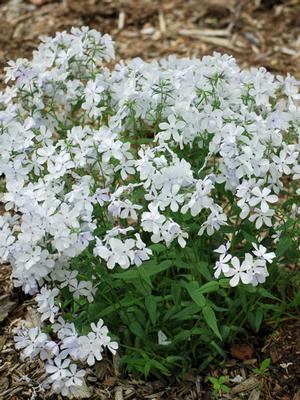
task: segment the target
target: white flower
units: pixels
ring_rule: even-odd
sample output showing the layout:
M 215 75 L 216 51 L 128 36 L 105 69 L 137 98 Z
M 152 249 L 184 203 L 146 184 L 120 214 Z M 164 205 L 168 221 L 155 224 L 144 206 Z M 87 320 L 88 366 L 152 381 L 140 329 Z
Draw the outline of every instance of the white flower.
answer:
M 74 299 L 79 299 L 80 295 L 86 297 L 89 303 L 92 303 L 94 296 L 96 292 L 96 289 L 90 281 L 83 281 L 77 282 L 79 281 L 74 281 L 69 287 L 70 292 L 74 294 L 73 295 Z
M 258 259 L 253 263 L 252 270 L 252 276 L 251 283 L 253 286 L 257 286 L 259 284 L 264 283 L 266 279 L 269 275 L 268 271 L 266 267 L 266 263 L 265 260 Z
M 181 130 L 186 126 L 185 122 L 176 119 L 175 115 L 172 114 L 168 116 L 168 122 L 164 122 L 160 123 L 159 128 L 164 132 L 160 132 L 158 136 L 161 141 L 168 141 L 172 137 L 174 141 L 178 143 L 182 143 L 182 138 L 179 132 Z
M 47 146 L 40 148 L 37 149 L 37 161 L 39 164 L 43 164 L 47 162 L 52 159 L 55 151 L 55 147 L 51 145 Z
M 286 149 L 280 151 L 279 156 L 275 155 L 271 156 L 274 163 L 274 168 L 281 173 L 288 175 L 292 172 L 290 166 L 291 164 L 292 166 L 299 155 L 298 151 L 295 155 L 295 157 L 291 156 L 289 156 Z
M 132 239 L 127 239 L 123 242 L 119 239 L 113 237 L 109 239 L 108 243 L 109 247 L 103 246 L 99 240 L 97 245 L 94 250 L 94 254 L 99 256 L 107 261 L 107 267 L 112 270 L 115 266 L 117 264 L 121 266 L 124 270 L 130 266 L 130 260 L 134 258 L 134 251 L 133 249 L 135 245 L 135 241 Z
M 69 371 L 68 376 L 65 383 L 66 386 L 73 395 L 76 395 L 77 390 L 76 389 L 84 384 L 84 379 L 83 379 L 86 373 L 84 370 L 78 370 L 76 364 L 70 364 L 69 367 Z
M 273 226 L 272 225 L 272 216 L 274 216 L 275 212 L 273 209 L 269 209 L 265 212 L 264 212 L 260 209 L 256 208 L 255 207 L 254 212 L 249 218 L 249 221 L 254 222 L 255 220 L 255 225 L 256 229 L 260 229 L 262 226 L 264 224 L 269 227 Z
M 174 184 L 170 189 L 170 187 L 166 185 L 161 192 L 159 197 L 159 201 L 160 209 L 164 210 L 168 205 L 173 212 L 177 212 L 179 208 L 179 204 L 182 204 L 184 200 L 184 196 L 180 194 L 179 195 L 180 187 L 181 186 Z
M 95 193 L 94 197 L 97 202 L 98 202 L 101 207 L 103 207 L 106 202 L 110 201 L 109 190 L 108 188 L 100 189 L 98 188 Z
M 162 227 L 161 232 L 161 237 L 166 243 L 168 247 L 173 241 L 173 240 L 177 239 L 180 246 L 183 248 L 186 246 L 186 240 L 188 237 L 188 233 L 183 231 L 180 226 L 180 225 L 175 222 L 171 220 L 167 220 Z
M 69 376 L 70 376 L 69 366 L 71 361 L 69 360 L 71 359 L 64 359 L 64 360 L 59 357 L 56 357 L 53 362 L 46 364 L 46 368 L 45 366 L 46 371 L 50 376 L 51 381 L 55 382 L 54 381 L 63 379 Z
M 55 277 L 60 283 L 60 288 L 65 288 L 63 287 L 71 286 L 76 287 L 78 284 L 78 282 L 76 278 L 78 274 L 78 271 L 73 270 L 73 271 L 62 269 L 64 270 L 59 270 L 58 272 L 54 271 L 56 272 Z
M 44 332 L 43 334 L 38 327 L 27 329 L 22 329 L 18 331 L 16 336 L 14 336 L 15 346 L 17 350 L 23 349 L 22 352 L 24 358 L 29 357 L 33 357 L 37 355 L 43 348 L 47 341 L 47 336 Z
M 13 284 L 31 295 L 36 294 L 37 307 L 51 334 L 52 341 L 38 328 L 17 334 L 16 345 L 25 357 L 38 356 L 47 363 L 49 376 L 47 381 L 54 393 L 79 398 L 85 390 L 84 373 L 76 368 L 80 361 L 92 365 L 102 358 L 102 350 L 109 349 L 114 355 L 119 345 L 112 340 L 103 321 L 94 322 L 87 336 L 80 336 L 73 322 L 66 322 L 87 312 L 87 301 L 97 308 L 102 289 L 98 264 L 105 263 L 108 269 L 137 267 L 151 258 L 151 243 L 162 243 L 167 253 L 169 247 L 181 246 L 185 261 L 200 249 L 207 252 L 207 259 L 215 258 L 214 277 L 229 276 L 232 287 L 242 283 L 255 286 L 265 281 L 268 275 L 267 264 L 274 260 L 275 255 L 260 244 L 253 244 L 252 254 L 246 253 L 243 261 L 230 254 L 230 242 L 213 249 L 228 232 L 232 232 L 238 213 L 251 232 L 256 228 L 257 243 L 269 237 L 271 249 L 276 245 L 288 218 L 297 219 L 297 206 L 280 209 L 281 200 L 289 193 L 292 199 L 300 193 L 296 180 L 300 178 L 299 94 L 297 81 L 292 77 L 275 77 L 263 68 L 240 69 L 232 57 L 218 54 L 206 56 L 201 60 L 169 58 L 158 62 L 145 62 L 139 59 L 109 67 L 104 64 L 115 56 L 111 36 L 83 27 L 60 33 L 53 38 L 43 38 L 31 61 L 22 59 L 9 63 L 6 79 L 11 83 L 0 95 L 0 175 L 5 177 L 4 207 L 10 213 L 0 217 L 0 261 L 11 263 Z M 248 236 L 238 245 L 238 253 L 242 255 L 249 246 Z M 170 341 L 159 331 L 159 342 L 163 345 Z M 86 319 L 82 318 L 82 331 L 87 332 Z M 209 242 L 213 243 L 211 248 L 203 248 Z M 194 238 L 197 231 L 202 238 Z M 64 307 L 59 311 L 59 300 Z
M 49 319 L 52 323 L 54 322 L 54 318 L 57 313 L 59 309 L 59 307 L 55 305 L 55 297 L 59 294 L 59 290 L 57 288 L 51 289 L 48 290 L 47 287 L 42 287 L 39 294 L 37 294 L 36 299 L 38 306 L 37 310 L 42 314 L 41 319 L 43 321 Z
M 142 217 L 141 227 L 142 227 L 144 231 L 149 232 L 151 232 L 156 235 L 159 235 L 162 225 L 165 221 L 166 217 L 159 213 L 158 209 L 158 205 L 156 206 L 152 204 L 149 204 L 148 209 L 149 207 L 150 212 L 143 212 Z
M 231 244 L 230 241 L 227 241 L 224 246 L 223 244 L 218 247 L 218 248 L 214 250 L 214 252 L 219 253 L 221 255 L 223 255 L 227 253 L 230 248 Z
M 256 243 L 252 243 L 253 246 L 255 250 L 253 253 L 255 255 L 259 258 L 263 259 L 270 263 L 272 263 L 274 258 L 276 257 L 276 254 L 273 252 L 267 253 L 267 249 L 262 245 L 257 245 Z
M 214 267 L 215 270 L 214 274 L 215 278 L 219 278 L 219 277 L 222 272 L 225 274 L 229 271 L 230 268 L 228 263 L 232 258 L 233 257 L 229 254 L 222 253 L 219 258 Z
M 57 320 L 52 326 L 54 332 L 58 334 L 57 335 L 59 339 L 63 339 L 66 337 L 72 336 L 76 335 L 76 331 L 74 323 L 67 323 L 60 315 Z
M 80 338 L 76 332 L 73 333 L 67 336 L 63 337 L 60 347 L 61 347 L 61 356 L 64 357 L 70 356 L 73 360 L 78 360 L 80 357 L 81 351 L 81 347 Z
M 7 261 L 9 253 L 9 250 L 12 244 L 14 243 L 15 239 L 10 230 L 9 225 L 1 215 L 0 217 L 0 261 L 5 262 Z
M 138 219 L 137 212 L 135 211 L 138 211 L 142 209 L 142 206 L 134 204 L 132 204 L 127 198 L 125 201 L 121 203 L 121 206 L 122 210 L 120 213 L 120 217 L 125 219 L 130 218 L 135 221 Z
M 45 345 L 41 348 L 40 352 L 40 356 L 41 360 L 48 360 L 48 361 L 58 356 L 59 352 L 59 347 L 57 343 L 53 341 L 47 341 Z
M 197 181 L 196 185 L 196 189 L 191 198 L 189 202 L 181 208 L 181 213 L 186 213 L 189 208 L 193 217 L 194 217 L 200 213 L 204 208 L 211 208 L 213 205 L 213 199 L 209 196 L 213 188 L 213 183 L 211 179 L 206 178 L 205 180 L 201 180 Z
M 249 203 L 251 207 L 255 206 L 260 203 L 261 210 L 263 213 L 267 213 L 269 209 L 269 204 L 267 203 L 274 203 L 278 201 L 278 197 L 275 195 L 270 194 L 271 190 L 268 188 L 263 188 L 263 190 L 262 190 L 258 187 L 254 187 L 251 192 L 251 193 L 255 196 L 250 198 Z
M 139 234 L 135 234 L 136 240 L 135 245 L 134 258 L 132 261 L 136 266 L 140 266 L 141 265 L 143 261 L 149 260 L 149 259 L 152 254 L 152 250 L 146 247 L 146 244 L 142 241 L 140 236 Z
M 216 208 L 211 210 L 211 212 L 207 219 L 202 225 L 198 233 L 200 236 L 204 234 L 205 230 L 209 236 L 212 236 L 216 230 L 219 230 L 221 226 L 226 225 L 227 225 L 227 217 L 225 213 L 220 212 L 220 208 Z
M 118 343 L 110 340 L 112 339 L 108 335 L 108 329 L 104 324 L 103 320 L 101 319 L 100 319 L 97 324 L 93 323 L 91 325 L 92 330 L 96 335 L 96 337 L 100 339 L 103 345 L 107 347 L 112 353 L 112 354 L 116 354 L 116 350 L 118 349 Z
M 86 336 L 81 336 L 79 337 L 80 349 L 80 359 L 82 360 L 86 360 L 89 366 L 94 365 L 96 360 L 99 361 L 102 359 L 103 343 L 101 339 L 93 332 L 91 332 Z
M 227 277 L 232 277 L 230 280 L 230 286 L 234 287 L 237 286 L 240 280 L 245 284 L 249 284 L 251 281 L 252 276 L 251 273 L 251 269 L 253 265 L 253 257 L 248 252 L 245 256 L 245 260 L 240 265 L 240 260 L 236 257 L 232 257 L 231 262 L 232 268 L 228 268 L 230 269 L 223 273 Z

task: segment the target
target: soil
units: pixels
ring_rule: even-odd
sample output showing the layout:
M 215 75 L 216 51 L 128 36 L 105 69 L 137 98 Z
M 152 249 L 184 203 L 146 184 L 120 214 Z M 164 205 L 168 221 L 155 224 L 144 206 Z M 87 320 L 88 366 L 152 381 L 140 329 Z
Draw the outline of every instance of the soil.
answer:
M 138 56 L 147 60 L 161 58 L 173 53 L 182 56 L 199 57 L 217 51 L 232 54 L 242 67 L 262 66 L 277 74 L 291 74 L 300 79 L 300 0 L 85 0 L 0 0 L 0 87 L 4 85 L 4 67 L 10 59 L 29 57 L 39 41 L 40 35 L 53 35 L 56 31 L 67 30 L 74 26 L 88 25 L 104 33 L 110 33 L 117 44 L 117 59 L 130 59 Z M 280 400 L 300 400 L 300 319 L 295 317 L 286 322 L 274 332 L 252 340 L 247 343 L 238 343 L 229 350 L 230 355 L 225 367 L 212 366 L 206 376 L 187 374 L 183 380 L 175 376 L 169 381 L 162 380 L 145 382 L 130 378 L 124 379 L 118 375 L 117 360 L 100 362 L 95 371 L 90 371 L 88 380 L 93 389 L 89 397 L 93 399 L 200 399 L 207 400 L 213 398 L 208 376 L 228 376 L 229 380 L 239 375 L 243 378 L 242 384 L 230 381 L 231 392 L 218 397 L 219 399 Z M 43 369 L 39 362 L 22 362 L 13 346 L 13 330 L 22 318 L 33 321 L 36 317 L 33 300 L 25 297 L 18 291 L 14 290 L 10 281 L 10 267 L 6 265 L 0 267 L 0 400 L 57 399 L 61 397 L 50 395 L 47 390 L 43 393 L 38 383 L 43 374 Z M 261 376 L 256 376 L 253 371 L 266 357 L 271 359 L 269 370 Z

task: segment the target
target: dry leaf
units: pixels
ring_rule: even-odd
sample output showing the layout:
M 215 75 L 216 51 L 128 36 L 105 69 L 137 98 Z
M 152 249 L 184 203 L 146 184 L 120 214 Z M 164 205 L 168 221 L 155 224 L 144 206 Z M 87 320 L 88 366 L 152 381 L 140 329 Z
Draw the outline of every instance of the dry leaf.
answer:
M 249 400 L 259 400 L 260 398 L 260 390 L 259 390 L 255 388 L 251 393 L 248 399 Z
M 233 394 L 237 394 L 242 392 L 246 392 L 251 390 L 255 388 L 259 385 L 259 381 L 255 378 L 254 377 L 250 377 L 241 383 L 233 387 L 231 393 Z
M 231 346 L 230 351 L 231 355 L 235 358 L 243 361 L 244 360 L 251 359 L 253 356 L 253 349 L 251 345 L 247 344 L 237 344 Z

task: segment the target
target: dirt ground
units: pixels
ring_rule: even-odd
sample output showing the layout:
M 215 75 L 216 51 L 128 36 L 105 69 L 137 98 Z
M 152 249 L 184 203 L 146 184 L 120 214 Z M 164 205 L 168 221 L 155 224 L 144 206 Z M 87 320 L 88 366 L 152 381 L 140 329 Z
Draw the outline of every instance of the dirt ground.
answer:
M 66 30 L 73 26 L 88 25 L 104 33 L 110 33 L 117 44 L 117 58 L 127 60 L 138 56 L 148 60 L 175 54 L 182 56 L 200 57 L 215 51 L 231 53 L 242 67 L 263 66 L 275 74 L 291 74 L 300 79 L 300 0 L 104 0 L 0 0 L 0 87 L 4 76 L 3 69 L 8 60 L 20 57 L 29 57 L 36 46 L 40 35 L 52 35 L 57 31 Z M 206 376 L 188 375 L 182 381 L 175 376 L 169 381 L 158 381 L 144 382 L 119 378 L 115 366 L 108 361 L 101 362 L 95 372 L 91 370 L 88 379 L 93 388 L 90 399 L 165 399 L 208 400 L 213 398 L 207 376 L 226 375 L 232 378 L 239 374 L 245 379 L 241 385 L 231 381 L 232 392 L 219 399 L 280 400 L 300 400 L 300 322 L 295 318 L 264 338 L 255 338 L 245 345 L 250 356 L 245 357 L 238 354 L 241 348 L 239 343 L 231 352 L 231 357 L 223 369 L 213 365 Z M 25 299 L 20 293 L 13 290 L 9 280 L 9 266 L 1 266 L 0 273 L 0 400 L 39 399 L 57 399 L 61 397 L 41 393 L 38 382 L 43 373 L 41 365 L 36 362 L 23 363 L 14 349 L 11 332 L 21 318 L 35 318 L 31 299 Z M 259 378 L 253 375 L 253 368 L 258 367 L 264 358 L 271 358 L 271 365 L 268 373 Z

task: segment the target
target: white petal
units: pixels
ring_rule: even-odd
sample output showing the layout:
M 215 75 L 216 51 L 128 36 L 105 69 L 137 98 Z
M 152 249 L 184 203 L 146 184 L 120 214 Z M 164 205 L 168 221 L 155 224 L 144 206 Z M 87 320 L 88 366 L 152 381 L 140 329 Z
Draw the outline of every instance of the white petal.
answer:
M 237 286 L 239 282 L 239 274 L 235 274 L 237 275 L 234 275 L 232 279 L 230 281 L 230 285 L 233 287 Z

